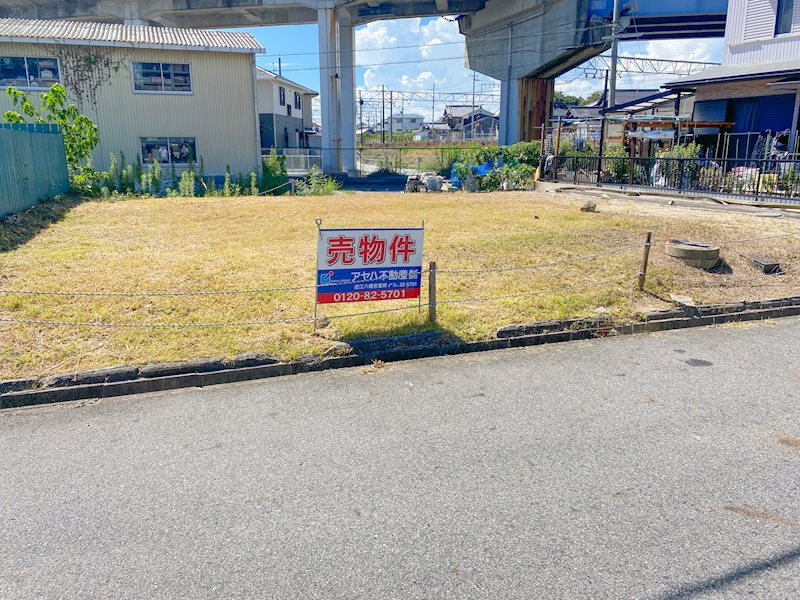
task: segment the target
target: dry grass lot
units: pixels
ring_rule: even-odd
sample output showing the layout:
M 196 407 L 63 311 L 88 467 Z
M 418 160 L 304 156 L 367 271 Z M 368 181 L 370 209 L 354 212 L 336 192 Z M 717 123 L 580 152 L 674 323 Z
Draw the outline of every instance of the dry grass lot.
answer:
M 591 315 L 601 306 L 617 317 L 631 318 L 647 310 L 666 307 L 670 292 L 688 294 L 700 302 L 772 298 L 800 292 L 800 275 L 793 271 L 777 278 L 757 274 L 738 257 L 741 251 L 758 251 L 778 258 L 789 267 L 800 267 L 800 236 L 789 236 L 722 246 L 733 274 L 704 274 L 663 255 L 663 242 L 669 236 L 712 241 L 770 236 L 798 230 L 794 222 L 623 201 L 600 201 L 597 214 L 580 213 L 581 197 L 523 193 L 452 195 L 343 194 L 321 198 L 144 199 L 87 201 L 70 207 L 58 220 L 46 216 L 54 207 L 39 207 L 16 223 L 0 224 L 0 288 L 18 290 L 83 291 L 187 291 L 294 286 L 313 283 L 315 264 L 315 217 L 329 227 L 416 226 L 426 222 L 426 260 L 436 260 L 441 270 L 537 265 L 629 246 L 622 252 L 533 270 L 439 275 L 439 300 L 503 296 L 570 287 L 569 291 L 440 305 L 438 326 L 465 340 L 491 337 L 498 327 L 517 322 Z M 261 326 L 131 328 L 0 323 L 0 379 L 117 365 L 266 351 L 286 359 L 327 349 L 334 340 L 417 331 L 432 327 L 415 309 L 332 321 L 315 335 L 309 322 Z M 311 317 L 314 290 L 249 295 L 172 297 L 90 297 L 40 296 L 0 293 L 0 318 L 110 323 L 210 323 Z M 652 229 L 655 240 L 647 295 L 634 290 L 644 232 Z M 322 316 L 400 306 L 392 302 L 321 307 Z

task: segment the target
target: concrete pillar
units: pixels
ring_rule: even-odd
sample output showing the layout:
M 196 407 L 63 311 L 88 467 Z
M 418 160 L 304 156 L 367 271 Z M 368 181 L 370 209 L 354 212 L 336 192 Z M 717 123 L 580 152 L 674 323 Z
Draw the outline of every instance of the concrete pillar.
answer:
M 498 139 L 498 144 L 502 146 L 515 144 L 520 141 L 519 134 L 519 88 L 517 79 L 502 80 L 501 82 L 500 117 Z
M 341 125 L 342 151 L 342 169 L 351 175 L 356 175 L 355 126 L 356 119 L 355 100 L 355 62 L 354 39 L 354 28 L 350 21 L 349 17 L 339 19 L 339 42 L 340 46 L 339 63 L 340 69 L 339 73 Z
M 322 162 L 323 170 L 327 173 L 337 173 L 342 171 L 341 147 L 340 107 L 341 101 L 338 63 L 339 53 L 339 27 L 334 8 L 319 8 L 318 12 L 318 25 L 320 68 L 320 88 L 322 139 Z

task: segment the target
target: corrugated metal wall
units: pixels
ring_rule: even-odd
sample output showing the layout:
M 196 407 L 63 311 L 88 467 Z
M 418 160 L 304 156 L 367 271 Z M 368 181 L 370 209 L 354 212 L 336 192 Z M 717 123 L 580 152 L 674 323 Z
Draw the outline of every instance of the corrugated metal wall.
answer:
M 229 164 L 232 173 L 247 173 L 259 166 L 258 122 L 255 106 L 254 56 L 248 53 L 164 50 L 103 47 L 97 51 L 115 63 L 97 93 L 97 107 L 86 101 L 80 108 L 99 128 L 99 143 L 94 152 L 92 161 L 95 168 L 103 170 L 110 166 L 109 154 L 124 152 L 126 163 L 132 164 L 141 153 L 140 137 L 187 137 L 196 139 L 197 158 L 203 157 L 206 174 L 222 174 Z M 132 71 L 134 62 L 189 63 L 191 72 L 192 92 L 188 94 L 134 92 Z M 54 51 L 46 45 L 0 42 L 0 56 L 54 56 Z M 0 114 L 13 107 L 5 93 L 0 93 Z M 29 96 L 36 105 L 40 104 L 40 93 L 30 91 Z M 73 91 L 67 88 L 70 101 L 76 101 Z M 62 71 L 70 66 L 64 63 Z
M 63 136 L 56 125 L 8 124 L 0 124 L 0 216 L 17 213 L 29 208 L 41 200 L 65 192 L 69 189 L 69 182 Z

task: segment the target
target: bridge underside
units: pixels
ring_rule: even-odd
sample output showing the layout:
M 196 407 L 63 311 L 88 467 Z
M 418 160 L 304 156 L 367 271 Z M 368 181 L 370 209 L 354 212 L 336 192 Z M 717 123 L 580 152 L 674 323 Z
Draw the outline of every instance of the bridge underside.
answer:
M 565 0 L 525 2 L 502 0 L 487 0 L 485 8 L 459 18 L 459 27 L 466 40 L 467 63 L 470 68 L 501 81 L 500 142 L 506 143 L 537 138 L 552 118 L 552 83 L 554 79 L 609 48 L 612 0 Z M 622 34 L 638 40 L 714 37 L 724 37 L 727 0 L 708 0 L 711 10 L 699 4 L 695 14 L 674 15 L 649 13 L 655 12 L 670 13 L 669 6 L 659 9 L 645 5 L 640 14 L 621 18 Z
M 369 0 L 354 2 L 279 0 L 107 0 L 86 1 L 66 0 L 0 0 L 0 18 L 66 19 L 188 28 L 216 28 L 303 24 L 317 23 L 319 9 L 333 8 L 348 15 L 348 19 L 355 25 L 377 20 L 432 16 L 468 14 L 485 7 L 485 0 L 421 0 L 386 2 L 376 2 Z
M 323 134 L 323 165 L 326 171 L 355 171 L 355 77 L 354 26 L 376 20 L 431 16 L 458 15 L 459 29 L 466 37 L 466 63 L 469 68 L 501 81 L 500 143 L 509 144 L 522 140 L 537 139 L 552 117 L 553 79 L 607 49 L 613 0 L 343 0 L 0 0 L 0 17 L 84 20 L 173 27 L 218 28 L 317 23 L 319 28 L 320 82 Z M 694 14 L 670 15 L 668 6 L 661 8 L 655 3 L 643 4 L 644 10 L 623 19 L 624 32 L 640 40 L 709 37 L 723 37 L 728 0 L 698 0 Z

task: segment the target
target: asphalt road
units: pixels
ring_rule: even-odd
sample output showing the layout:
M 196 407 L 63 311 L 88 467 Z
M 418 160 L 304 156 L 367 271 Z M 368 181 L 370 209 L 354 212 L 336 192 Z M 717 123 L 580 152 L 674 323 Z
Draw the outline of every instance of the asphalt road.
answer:
M 800 319 L 787 319 L 768 324 L 690 330 L 393 364 L 377 368 L 324 372 L 244 384 L 0 412 L 0 598 L 278 599 L 611 598 L 798 598 L 800 591 Z

